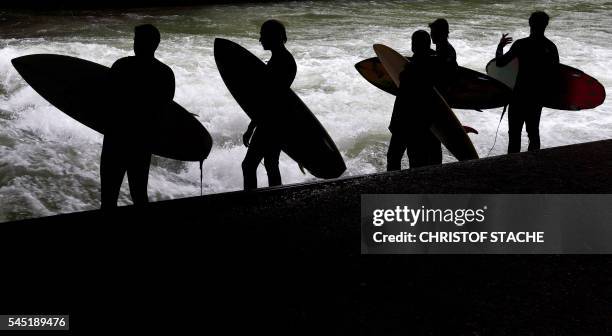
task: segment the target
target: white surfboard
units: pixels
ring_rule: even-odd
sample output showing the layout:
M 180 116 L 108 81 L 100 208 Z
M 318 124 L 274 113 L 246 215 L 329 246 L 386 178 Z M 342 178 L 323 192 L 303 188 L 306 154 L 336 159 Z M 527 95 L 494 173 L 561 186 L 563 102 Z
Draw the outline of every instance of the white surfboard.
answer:
M 514 58 L 512 61 L 503 67 L 498 67 L 496 64 L 494 59 L 487 64 L 486 69 L 487 74 L 503 83 L 512 89 L 514 88 L 519 68 L 519 62 L 517 58 Z

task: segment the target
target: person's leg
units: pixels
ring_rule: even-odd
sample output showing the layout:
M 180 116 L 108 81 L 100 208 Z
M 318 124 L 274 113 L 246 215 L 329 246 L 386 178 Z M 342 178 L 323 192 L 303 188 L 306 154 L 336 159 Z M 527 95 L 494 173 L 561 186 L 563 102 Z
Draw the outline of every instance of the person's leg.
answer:
M 121 144 L 118 143 L 113 139 L 105 135 L 103 142 L 100 167 L 101 193 L 101 208 L 104 209 L 115 207 L 116 208 L 122 182 L 126 171 L 126 163 L 124 161 L 125 157 L 122 152 Z
M 392 133 L 391 138 L 389 144 L 387 156 L 387 171 L 401 170 L 401 160 L 406 150 L 406 146 L 403 137 L 397 134 Z
M 528 134 L 529 142 L 528 150 L 531 151 L 540 149 L 540 140 L 539 127 L 542 109 L 542 105 L 532 104 L 526 112 L 527 113 L 525 121 L 527 134 Z
M 413 146 L 408 146 L 407 153 L 409 162 L 409 166 L 411 169 L 426 166 L 429 164 L 429 156 L 426 149 L 419 145 L 421 147 Z
M 258 135 L 258 131 L 255 129 L 255 133 L 252 137 L 246 154 L 242 164 L 244 186 L 244 190 L 257 189 L 257 169 L 259 164 L 264 157 L 264 153 L 261 147 L 261 140 Z
M 280 171 L 279 168 L 279 159 L 281 150 L 278 146 L 271 145 L 266 151 L 264 158 L 264 164 L 267 174 L 268 178 L 269 186 L 278 186 L 282 184 Z
M 431 150 L 430 138 L 429 137 L 433 135 L 428 128 L 424 127 L 420 129 L 414 129 L 410 132 L 410 136 L 405 140 L 407 150 L 409 165 L 411 169 L 426 166 L 430 164 Z
M 427 165 L 438 165 L 442 163 L 442 152 L 441 143 L 435 135 L 431 132 L 427 132 L 426 138 L 427 150 L 428 157 L 427 158 Z
M 516 153 L 520 152 L 521 148 L 521 135 L 524 122 L 523 112 L 524 114 L 524 105 L 517 102 L 511 102 L 508 108 L 508 132 L 509 136 L 508 145 L 508 153 Z
M 131 155 L 129 165 L 127 171 L 129 188 L 133 204 L 138 204 L 149 203 L 147 189 L 151 157 L 151 153 L 146 151 L 136 150 Z

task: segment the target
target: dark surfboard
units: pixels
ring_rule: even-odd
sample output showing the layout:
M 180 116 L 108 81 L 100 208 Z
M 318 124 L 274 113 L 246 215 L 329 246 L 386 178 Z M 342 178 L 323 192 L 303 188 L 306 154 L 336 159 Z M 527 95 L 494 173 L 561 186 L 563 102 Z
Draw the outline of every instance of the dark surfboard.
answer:
M 275 130 L 279 136 L 283 151 L 309 171 L 313 175 L 320 178 L 335 178 L 340 176 L 346 169 L 345 163 L 334 142 L 315 116 L 295 93 L 290 89 L 271 90 L 273 83 L 267 83 L 266 65 L 257 57 L 241 46 L 229 40 L 217 38 L 214 43 L 214 54 L 216 63 L 222 78 L 230 92 L 247 115 L 260 125 L 265 125 Z M 283 108 L 279 109 L 274 105 L 283 100 Z M 277 110 L 283 111 L 276 115 Z
M 560 63 L 556 78 L 550 78 L 548 87 L 542 89 L 542 96 L 543 106 L 552 109 L 573 111 L 594 108 L 600 105 L 605 101 L 606 95 L 604 86 L 594 78 L 580 70 Z M 519 64 L 518 59 L 514 59 L 504 67 L 498 67 L 493 59 L 486 66 L 487 73 L 503 82 L 513 90 L 519 70 Z
M 462 109 L 488 109 L 502 107 L 509 103 L 511 92 L 504 84 L 489 76 L 467 68 L 459 67 L 457 72 L 448 90 L 443 96 L 451 108 Z M 397 88 L 377 57 L 373 57 L 355 64 L 357 71 L 369 82 L 373 85 L 382 90 L 393 95 L 397 94 Z
M 122 107 L 114 104 L 113 98 L 116 94 L 109 79 L 110 68 L 99 64 L 70 56 L 47 54 L 35 54 L 16 58 L 12 60 L 13 65 L 28 84 L 45 99 L 60 110 L 81 123 L 103 134 L 108 124 L 122 122 L 115 112 Z M 212 146 L 212 138 L 206 129 L 195 117 L 176 102 L 170 102 L 165 106 L 160 106 L 159 111 L 151 111 L 151 120 L 145 123 L 151 128 L 149 138 L 145 141 L 150 145 L 153 154 L 182 161 L 202 161 L 207 158 Z

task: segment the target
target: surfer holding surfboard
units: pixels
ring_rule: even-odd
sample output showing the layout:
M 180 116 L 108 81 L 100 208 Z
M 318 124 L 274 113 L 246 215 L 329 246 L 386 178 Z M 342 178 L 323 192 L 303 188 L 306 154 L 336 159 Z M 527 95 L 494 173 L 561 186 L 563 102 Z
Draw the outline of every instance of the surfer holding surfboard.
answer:
M 269 86 L 268 91 L 281 93 L 275 97 L 276 101 L 272 104 L 273 114 L 289 113 L 286 101 L 288 100 L 282 93 L 286 91 L 294 81 L 297 70 L 296 62 L 290 52 L 286 49 L 285 44 L 287 40 L 286 30 L 283 24 L 276 20 L 267 20 L 261 27 L 259 40 L 264 50 L 270 50 L 272 55 L 266 66 L 268 79 L 265 85 Z M 243 136 L 244 145 L 249 148 L 242 163 L 245 190 L 257 188 L 257 178 L 256 171 L 263 158 L 267 174 L 269 186 L 277 186 L 282 184 L 279 166 L 279 157 L 282 149 L 279 133 L 274 131 L 278 129 L 265 124 L 258 124 L 253 120 L 249 125 L 247 130 Z
M 152 153 L 150 143 L 150 138 L 152 123 L 155 118 L 153 114 L 160 106 L 169 105 L 173 101 L 175 86 L 174 74 L 170 68 L 155 58 L 154 54 L 160 42 L 160 32 L 152 25 L 147 24 L 135 27 L 134 44 L 134 56 L 125 57 L 118 60 L 112 65 L 110 73 L 111 80 L 117 91 L 117 122 L 108 123 L 104 136 L 100 167 L 101 183 L 101 208 L 116 207 L 121 185 L 127 171 L 131 198 L 134 204 L 140 204 L 148 202 L 147 189 L 149 169 Z
M 414 168 L 442 163 L 442 154 L 441 143 L 430 129 L 432 123 L 431 114 L 426 112 L 433 106 L 434 94 L 433 89 L 435 76 L 432 75 L 438 67 L 438 61 L 431 47 L 430 34 L 423 30 L 419 30 L 412 34 L 412 45 L 413 57 L 400 74 L 400 81 L 399 90 L 394 106 L 389 129 L 392 133 L 387 154 L 387 171 L 400 170 L 403 153 L 407 152 L 410 168 Z
M 159 31 L 149 24 L 135 28 L 134 49 L 136 56 L 123 58 L 116 62 L 112 69 L 100 64 L 71 56 L 52 54 L 37 54 L 21 56 L 11 60 L 15 68 L 27 83 L 47 101 L 70 117 L 104 136 L 101 164 L 102 208 L 116 207 L 120 188 L 124 176 L 127 171 L 131 196 L 134 203 L 138 204 L 147 202 L 147 183 L 151 154 L 175 160 L 200 162 L 200 167 L 211 151 L 213 141 L 210 134 L 194 115 L 172 100 L 175 88 L 174 76 L 170 68 L 155 59 L 154 54 L 160 39 Z
M 521 135 L 524 123 L 529 139 L 528 151 L 540 149 L 539 125 L 542 109 L 544 105 L 543 99 L 546 95 L 546 88 L 550 88 L 559 65 L 559 55 L 556 45 L 543 35 L 549 21 L 549 17 L 545 12 L 536 11 L 529 17 L 530 33 L 529 37 L 517 40 L 507 53 L 503 54 L 503 48 L 512 42 L 512 38 L 503 33 L 496 51 L 496 65 L 501 68 L 517 58 L 520 65 L 508 111 L 508 126 L 509 130 L 508 153 L 520 152 L 521 146 Z

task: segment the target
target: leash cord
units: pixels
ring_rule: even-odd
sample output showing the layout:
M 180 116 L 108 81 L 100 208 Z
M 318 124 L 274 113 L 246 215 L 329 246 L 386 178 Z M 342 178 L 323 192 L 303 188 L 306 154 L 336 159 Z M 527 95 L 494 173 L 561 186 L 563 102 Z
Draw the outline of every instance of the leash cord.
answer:
M 493 145 L 492 146 L 488 152 L 486 156 L 489 157 L 496 144 L 496 142 L 498 135 L 499 128 L 503 119 L 504 116 L 507 109 L 508 105 L 505 105 L 500 118 L 496 131 Z

